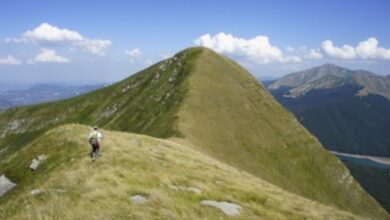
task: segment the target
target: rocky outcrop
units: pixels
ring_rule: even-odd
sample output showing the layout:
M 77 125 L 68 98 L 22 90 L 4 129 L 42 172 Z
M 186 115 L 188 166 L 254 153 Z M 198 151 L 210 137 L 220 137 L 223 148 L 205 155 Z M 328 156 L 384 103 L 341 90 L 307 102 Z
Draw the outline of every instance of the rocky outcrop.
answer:
M 17 185 L 11 181 L 10 181 L 4 174 L 0 176 L 0 197 L 2 196 L 14 187 Z
M 211 200 L 204 200 L 201 202 L 201 206 L 202 205 L 208 206 L 220 209 L 223 213 L 229 216 L 237 216 L 241 214 L 241 210 L 242 210 L 241 206 L 238 205 L 233 203 L 227 202 L 221 201 L 223 202 L 219 202 Z

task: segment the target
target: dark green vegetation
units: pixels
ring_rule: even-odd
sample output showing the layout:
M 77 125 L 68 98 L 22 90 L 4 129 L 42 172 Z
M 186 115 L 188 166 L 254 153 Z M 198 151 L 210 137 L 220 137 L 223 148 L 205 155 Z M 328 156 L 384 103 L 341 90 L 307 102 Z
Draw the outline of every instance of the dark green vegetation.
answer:
M 192 48 L 179 53 L 174 57 L 156 64 L 119 83 L 88 94 L 67 100 L 28 107 L 19 107 L 0 114 L 0 135 L 4 138 L 0 140 L 1 151 L 0 158 L 12 158 L 22 148 L 48 130 L 61 124 L 78 123 L 91 125 L 96 124 L 107 129 L 146 134 L 156 137 L 167 138 L 182 143 L 231 166 L 250 173 L 284 189 L 318 202 L 368 218 L 385 219 L 389 216 L 360 186 L 351 176 L 347 168 L 334 156 L 327 152 L 315 138 L 297 122 L 293 115 L 279 104 L 273 98 L 254 77 L 236 63 L 205 48 Z M 10 167 L 0 164 L 1 170 L 10 173 Z
M 382 96 L 377 95 L 355 96 L 356 92 L 361 88 L 351 85 L 347 85 L 336 88 L 310 91 L 305 96 L 294 98 L 283 97 L 284 92 L 283 89 L 271 91 L 275 98 L 288 109 L 293 112 L 300 122 L 312 133 L 316 136 L 327 149 L 335 151 L 367 155 L 386 156 L 390 156 L 390 100 Z
M 345 157 L 341 159 L 345 165 L 350 169 L 351 173 L 356 180 L 375 198 L 389 213 L 390 211 L 390 167 L 382 168 L 364 165 L 350 158 Z
M 290 74 L 273 83 L 268 87 L 276 99 L 292 112 L 307 129 L 316 136 L 327 149 L 343 152 L 368 155 L 383 156 L 390 156 L 390 100 L 388 96 L 390 92 L 390 83 L 386 77 L 378 76 L 365 71 L 354 71 L 328 64 L 327 63 L 326 65 L 295 73 Z
M 191 70 L 191 66 L 194 58 L 199 51 L 195 50 L 180 53 L 172 59 L 164 61 L 154 65 L 147 69 L 142 71 L 127 79 L 113 85 L 88 94 L 62 101 L 53 102 L 27 107 L 16 107 L 5 112 L 0 115 L 0 133 L 3 138 L 0 141 L 1 148 L 7 148 L 6 151 L 13 151 L 27 143 L 49 129 L 58 125 L 70 123 L 79 123 L 91 125 L 95 124 L 109 129 L 148 134 L 153 136 L 160 137 L 180 136 L 179 132 L 175 129 L 175 122 L 178 118 L 175 114 L 178 108 L 186 88 L 184 86 L 180 86 L 185 75 Z
M 283 105 L 290 110 L 307 129 L 317 137 L 326 148 L 335 151 L 367 155 L 390 156 L 390 101 L 387 96 L 390 90 L 388 79 L 365 71 L 354 71 L 328 64 L 300 72 L 290 74 L 274 82 L 266 82 L 267 86 L 274 97 Z M 350 170 L 352 174 L 367 191 L 389 211 L 389 191 L 390 187 L 388 169 L 379 169 L 349 159 L 343 161 Z

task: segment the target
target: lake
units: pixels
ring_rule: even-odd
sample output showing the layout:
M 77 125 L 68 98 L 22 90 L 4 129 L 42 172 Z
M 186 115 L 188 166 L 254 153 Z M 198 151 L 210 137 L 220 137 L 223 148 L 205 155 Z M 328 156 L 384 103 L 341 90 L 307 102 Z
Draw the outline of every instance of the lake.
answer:
M 386 169 L 390 169 L 390 164 L 381 163 L 374 161 L 370 159 L 362 158 L 358 158 L 351 156 L 341 155 L 337 155 L 337 154 L 335 155 L 341 159 L 341 160 L 345 161 L 345 160 L 349 161 L 362 165 L 375 168 Z

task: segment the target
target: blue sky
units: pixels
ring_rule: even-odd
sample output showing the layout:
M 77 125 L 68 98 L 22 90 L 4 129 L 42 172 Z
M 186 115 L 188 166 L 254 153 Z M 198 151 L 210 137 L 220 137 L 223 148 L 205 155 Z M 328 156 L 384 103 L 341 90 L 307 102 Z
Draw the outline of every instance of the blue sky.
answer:
M 279 0 L 269 1 L 220 0 L 198 1 L 181 0 L 177 1 L 76 1 L 33 1 L 1 0 L 0 8 L 0 82 L 31 83 L 54 82 L 81 83 L 110 82 L 122 79 L 149 65 L 188 47 L 200 45 L 209 47 L 236 60 L 257 76 L 280 76 L 284 74 L 329 62 L 353 69 L 366 69 L 382 75 L 390 74 L 390 0 L 352 1 L 345 0 L 315 1 L 311 0 L 283 1 Z

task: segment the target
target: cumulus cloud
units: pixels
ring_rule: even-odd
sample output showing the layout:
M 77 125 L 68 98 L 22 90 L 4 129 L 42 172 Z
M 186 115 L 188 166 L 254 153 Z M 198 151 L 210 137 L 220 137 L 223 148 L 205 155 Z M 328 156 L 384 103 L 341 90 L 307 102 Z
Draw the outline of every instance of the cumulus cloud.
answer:
M 288 46 L 287 49 L 287 51 L 291 52 L 295 52 L 295 48 Z
M 107 49 L 112 45 L 111 41 L 107 40 L 103 40 L 99 39 L 95 40 L 85 39 L 82 41 L 76 42 L 75 45 L 79 47 L 82 51 L 90 53 L 95 55 L 104 56 Z
M 29 60 L 28 62 L 29 64 L 38 63 L 70 63 L 70 60 L 66 58 L 56 54 L 57 53 L 53 50 L 45 48 L 42 48 L 40 53 L 38 55 L 37 54 L 33 60 Z
M 313 60 L 314 59 L 319 59 L 323 58 L 323 56 L 321 52 L 317 49 L 311 49 L 303 56 L 307 59 Z
M 297 48 L 287 47 L 287 50 L 291 53 L 293 53 L 300 57 L 301 59 L 310 60 L 320 59 L 323 58 L 323 54 L 322 54 L 320 49 L 310 49 L 306 46 L 302 46 Z
M 142 54 L 141 53 L 140 49 L 136 48 L 133 49 L 124 51 L 126 52 L 125 53 L 129 55 L 131 57 L 136 58 L 134 57 L 138 57 Z
M 342 59 L 352 59 L 375 60 L 390 60 L 390 49 L 383 48 L 378 46 L 379 44 L 378 40 L 374 36 L 364 41 L 359 42 L 357 46 L 355 47 L 348 45 L 344 45 L 341 47 L 334 46 L 333 42 L 329 40 L 324 41 L 322 44 L 322 48 L 325 53 L 330 57 Z
M 4 42 L 11 43 L 26 43 L 31 42 L 43 45 L 50 44 L 69 44 L 78 48 L 85 52 L 101 56 L 105 55 L 106 50 L 113 44 L 110 40 L 94 39 L 90 39 L 83 36 L 76 31 L 67 29 L 62 29 L 47 23 L 43 23 L 33 30 L 29 30 L 23 33 L 20 37 L 16 38 L 6 38 Z
M 40 25 L 33 30 L 29 30 L 23 33 L 21 37 L 17 38 L 8 38 L 7 37 L 6 42 L 12 42 L 16 43 L 23 42 L 44 42 L 59 43 L 76 41 L 80 41 L 84 39 L 78 32 L 66 29 L 61 29 L 55 26 L 53 26 L 47 23 L 43 23 Z
M 334 46 L 332 41 L 328 40 L 327 40 L 322 43 L 322 48 L 327 55 L 331 57 L 342 59 L 354 59 L 356 58 L 356 54 L 355 50 L 352 46 L 346 45 L 345 45 L 342 47 L 336 47 Z
M 164 54 L 162 55 L 163 59 L 167 59 L 173 57 L 173 55 L 171 54 Z
M 373 37 L 372 37 L 370 38 L 369 38 L 365 41 L 359 42 L 358 46 L 356 48 L 356 52 L 361 58 L 366 59 L 381 59 L 390 60 L 390 49 L 389 49 L 378 47 L 379 43 L 377 39 Z
M 282 52 L 278 47 L 271 45 L 271 44 L 267 36 L 257 36 L 251 39 L 238 38 L 230 34 L 226 34 L 222 32 L 214 36 L 209 35 L 211 34 L 205 34 L 196 39 L 194 43 L 197 45 L 207 47 L 212 49 L 220 53 L 231 54 L 245 57 L 253 61 L 258 63 L 265 64 L 273 62 L 288 63 L 298 63 L 302 61 L 300 57 L 296 56 L 284 56 Z
M 129 55 L 130 59 L 131 64 L 132 63 L 136 61 L 141 55 L 142 54 L 140 49 L 136 48 L 128 50 L 127 51 L 126 49 L 125 54 Z
M 23 62 L 19 59 L 18 59 L 15 57 L 11 55 L 9 55 L 3 58 L 0 58 L 0 65 L 19 65 Z
M 194 43 L 197 45 L 207 47 L 221 53 L 244 57 L 249 61 L 262 64 L 275 63 L 299 63 L 305 60 L 318 60 L 327 57 L 345 60 L 390 60 L 390 49 L 381 47 L 380 48 L 378 40 L 374 37 L 369 38 L 366 40 L 359 42 L 355 47 L 347 44 L 342 46 L 337 46 L 330 40 L 323 41 L 320 48 L 313 48 L 301 47 L 295 48 L 290 46 L 286 47 L 287 54 L 283 54 L 282 50 L 271 44 L 269 38 L 266 36 L 259 36 L 249 39 L 240 38 L 232 35 L 221 32 L 213 36 L 209 34 L 205 34 L 196 39 Z
M 139 63 L 143 64 L 150 65 L 154 62 L 153 61 L 147 57 L 143 56 L 143 55 L 140 49 L 138 48 L 133 48 L 135 49 L 130 49 L 125 51 L 125 55 L 126 54 L 128 55 L 130 59 L 128 60 L 132 63 Z

